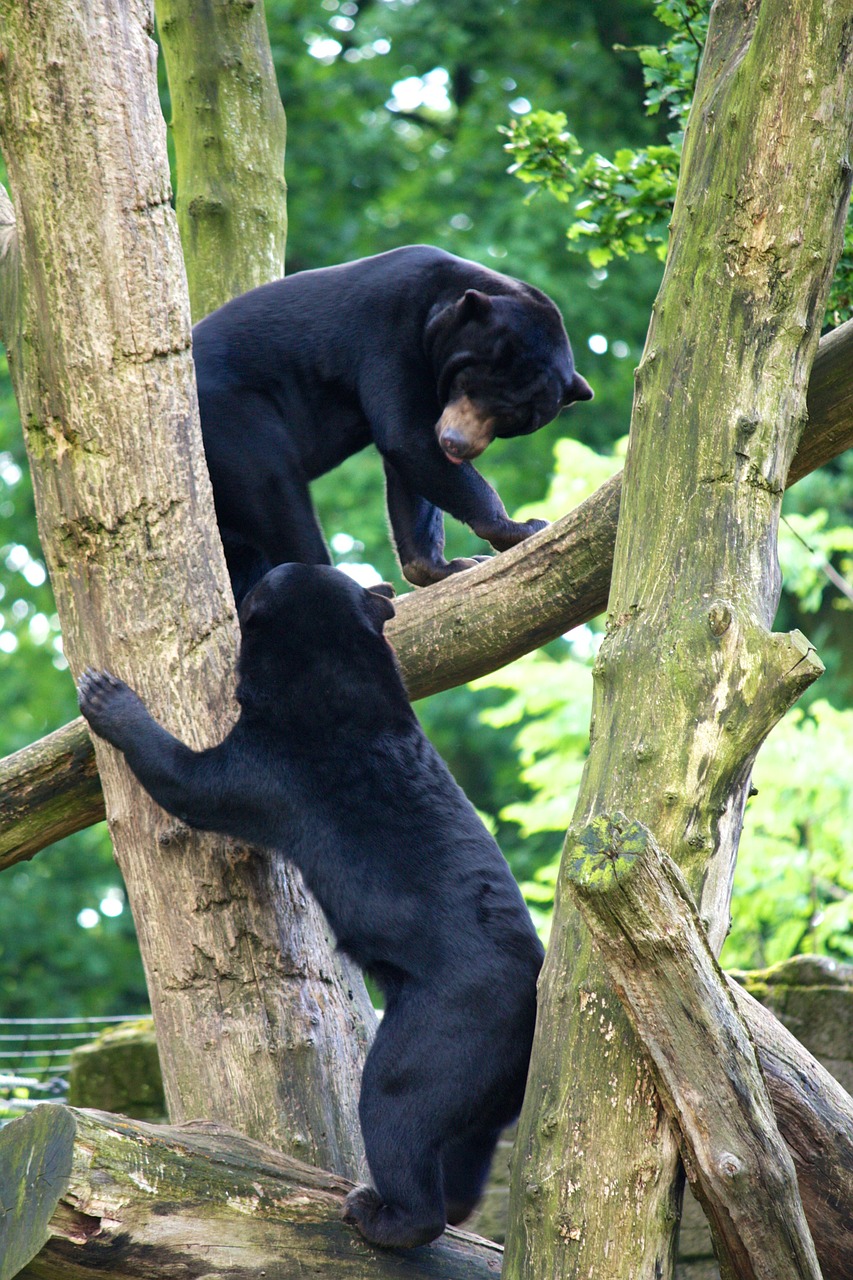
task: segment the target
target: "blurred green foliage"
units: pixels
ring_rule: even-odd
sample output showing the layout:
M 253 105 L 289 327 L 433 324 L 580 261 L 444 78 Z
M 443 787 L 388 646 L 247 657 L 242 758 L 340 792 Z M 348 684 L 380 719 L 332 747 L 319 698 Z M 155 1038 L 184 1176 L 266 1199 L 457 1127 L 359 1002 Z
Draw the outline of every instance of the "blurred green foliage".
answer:
M 644 105 L 648 117 L 664 111 L 672 127 L 665 144 L 619 148 L 610 156 L 587 151 L 569 127 L 571 112 L 540 109 L 515 119 L 502 131 L 509 137 L 505 148 L 514 159 L 509 171 L 532 189 L 529 198 L 543 190 L 563 204 L 571 204 L 572 219 L 566 231 L 569 247 L 585 254 L 593 268 L 603 268 L 616 257 L 625 259 L 651 252 L 662 262 L 667 252 L 668 226 L 674 202 L 683 143 L 699 63 L 708 28 L 711 0 L 662 0 L 654 5 L 654 15 L 671 34 L 660 45 L 635 45 L 632 51 L 642 64 L 645 89 Z M 833 328 L 853 315 L 853 216 L 846 225 L 844 248 L 828 299 L 826 323 Z
M 579 367 L 595 388 L 596 398 L 528 439 L 497 443 L 480 462 L 510 508 L 555 516 L 572 507 L 620 463 L 612 448 L 628 428 L 633 379 L 661 269 L 657 254 L 633 251 L 662 245 L 678 151 L 706 4 L 640 0 L 469 0 L 463 7 L 421 0 L 266 0 L 274 60 L 288 119 L 289 271 L 324 265 L 410 243 L 426 241 L 528 280 L 549 292 L 563 311 Z M 542 913 L 586 748 L 589 657 L 598 641 L 596 628 L 585 628 L 487 682 L 435 696 L 417 706 L 425 726 L 475 804 L 483 811 Z M 144 1008 L 144 983 L 122 885 L 104 828 L 92 828 L 0 876 L 0 1012 L 8 1016 L 137 1012 Z M 37 537 L 28 471 L 5 365 L 0 368 L 0 756 L 71 719 L 77 708 Z M 844 706 L 853 699 L 849 617 L 818 565 L 823 555 L 848 572 L 852 466 L 842 460 L 798 485 L 786 501 L 796 527 L 815 550 L 786 551 L 786 571 L 799 587 L 783 601 L 784 626 L 794 626 L 809 607 L 806 629 L 831 669 L 791 732 L 797 742 L 833 733 L 835 777 L 843 779 Z M 807 858 L 795 888 L 760 877 L 737 907 L 744 943 L 736 957 L 774 958 L 783 920 L 808 902 L 812 875 L 835 913 L 832 931 L 792 932 L 809 944 L 844 953 L 838 919 L 847 891 L 823 851 L 819 871 L 808 850 L 829 849 L 830 838 L 811 826 L 808 843 L 796 824 L 797 804 L 822 812 L 836 795 L 810 773 L 812 787 L 773 807 L 778 874 Z M 381 467 L 369 449 L 318 483 L 314 495 L 339 562 L 368 563 L 401 586 L 386 532 Z M 593 251 L 586 257 L 566 254 L 565 206 L 558 200 L 524 201 L 507 165 L 522 175 L 536 146 L 558 192 L 566 146 L 575 169 L 579 154 L 597 159 L 571 198 L 589 203 L 576 217 L 597 227 L 570 242 Z M 470 532 L 448 521 L 450 555 L 484 550 Z M 536 120 L 573 142 L 537 143 Z M 809 748 L 798 766 L 786 765 L 780 786 L 819 758 Z M 164 114 L 169 118 L 168 88 L 160 65 Z M 773 787 L 762 782 L 751 816 Z
M 853 714 L 843 665 L 832 648 L 820 650 L 829 663 L 827 674 L 775 729 L 758 756 L 752 780 L 758 792 L 748 802 L 735 877 L 731 929 L 721 958 L 727 967 L 760 968 L 801 952 L 817 952 L 848 961 L 853 957 L 853 864 L 848 847 L 853 812 Z M 496 730 L 515 726 L 522 781 L 529 794 L 504 806 L 500 817 L 518 825 L 521 837 L 547 852 L 522 887 L 544 937 L 548 932 L 564 832 L 571 819 L 587 753 L 592 690 L 591 665 L 602 634 L 598 623 L 573 630 L 563 641 L 476 682 L 478 690 L 504 691 L 504 700 L 483 717 Z M 837 506 L 834 519 L 826 508 L 816 508 L 806 516 L 790 511 L 780 531 L 779 553 L 784 585 L 782 608 L 789 626 L 801 622 L 814 637 L 811 614 L 834 613 L 849 644 L 853 604 L 844 589 L 853 579 L 853 523 L 837 523 Z M 621 463 L 617 453 L 607 459 L 565 440 L 557 448 L 557 468 L 548 497 L 539 509 L 552 516 L 562 510 L 568 488 L 574 502 L 581 500 Z M 844 577 L 841 588 L 825 571 L 829 563 Z M 821 483 L 827 495 L 838 489 L 824 474 Z M 799 486 L 785 499 L 793 507 Z

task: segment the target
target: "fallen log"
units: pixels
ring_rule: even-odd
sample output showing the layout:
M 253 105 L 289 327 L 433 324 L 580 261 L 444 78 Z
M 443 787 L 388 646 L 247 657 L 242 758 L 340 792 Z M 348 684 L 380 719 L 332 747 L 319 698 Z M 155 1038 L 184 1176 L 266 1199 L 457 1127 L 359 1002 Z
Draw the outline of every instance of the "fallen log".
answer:
M 458 1231 L 448 1231 L 437 1244 L 406 1254 L 374 1250 L 339 1220 L 340 1206 L 351 1184 L 203 1121 L 174 1127 L 136 1122 L 99 1112 L 44 1105 L 0 1132 L 0 1280 L 60 1280 L 92 1274 L 110 1280 L 227 1275 L 233 1280 L 298 1280 L 307 1274 L 357 1280 L 481 1280 L 500 1276 L 500 1247 Z M 731 978 L 726 981 L 754 1040 L 780 1131 L 794 1161 L 801 1197 L 825 1280 L 848 1280 L 853 1274 L 853 1100 L 780 1022 Z
M 345 1280 L 493 1280 L 501 1274 L 502 1249 L 498 1245 L 452 1229 L 432 1245 L 411 1251 L 385 1251 L 374 1248 L 340 1219 L 341 1206 L 351 1182 L 313 1168 L 236 1133 L 205 1122 L 163 1127 L 104 1113 L 45 1105 L 0 1130 L 0 1200 L 7 1209 L 0 1217 L 0 1280 L 62 1280 L 94 1274 L 101 1280 L 152 1280 L 226 1276 L 231 1280 L 304 1280 L 305 1276 Z

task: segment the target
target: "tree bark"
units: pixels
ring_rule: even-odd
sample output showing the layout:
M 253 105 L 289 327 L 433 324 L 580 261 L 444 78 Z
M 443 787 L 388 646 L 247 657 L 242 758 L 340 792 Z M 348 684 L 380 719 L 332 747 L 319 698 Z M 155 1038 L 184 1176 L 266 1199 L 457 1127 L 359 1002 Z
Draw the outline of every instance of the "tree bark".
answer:
M 631 1023 L 646 1052 L 657 1090 L 676 1129 L 688 1179 L 708 1218 L 723 1280 L 781 1280 L 789 1275 L 821 1280 L 818 1262 L 805 1219 L 792 1160 L 780 1137 L 765 1089 L 755 1046 L 708 944 L 691 893 L 674 863 L 660 850 L 646 827 L 620 815 L 599 815 L 567 845 L 567 882 Z
M 235 714 L 232 698 L 237 631 L 198 426 L 187 295 L 166 163 L 165 134 L 157 96 L 151 7 L 145 0 L 27 5 L 1 0 L 0 139 L 17 203 L 23 279 L 23 334 L 8 345 L 33 474 L 40 531 L 72 672 L 90 663 L 125 674 L 174 733 L 197 747 L 218 740 Z M 149 802 L 115 753 L 102 743 L 96 750 L 117 858 L 127 884 L 148 981 L 172 1119 L 207 1115 L 333 1169 L 358 1176 L 362 1160 L 356 1109 L 361 1065 L 373 1016 L 360 978 L 336 958 L 320 913 L 298 881 L 272 860 L 181 828 Z
M 596 616 L 606 607 L 623 478 L 619 472 L 578 508 L 529 541 L 470 572 L 422 592 L 412 592 L 398 599 L 398 614 L 388 629 L 398 653 L 413 701 L 490 672 Z M 0 870 L 32 855 L 50 843 L 105 816 L 92 793 L 93 752 L 84 722 L 78 718 L 63 729 L 0 762 L 0 791 L 10 799 L 9 813 L 0 816 Z M 787 478 L 789 486 L 853 446 L 853 320 L 821 339 L 808 388 L 809 423 Z M 50 787 L 53 769 L 62 803 L 62 826 L 56 820 L 56 813 L 40 811 L 42 779 Z
M 752 760 L 763 738 L 818 667 L 792 638 L 770 632 L 780 587 L 775 548 L 782 489 L 804 420 L 807 380 L 849 199 L 853 84 L 846 69 L 852 50 L 848 0 L 716 0 L 685 145 L 669 257 L 637 379 L 609 606 L 608 633 L 595 667 L 591 749 L 567 846 L 601 813 L 624 812 L 645 825 L 684 873 L 715 954 L 726 932 L 730 885 Z M 680 1191 L 676 1134 L 662 1110 L 648 1067 L 572 901 L 564 857 L 550 945 L 540 986 L 539 1019 L 516 1156 L 504 1272 L 507 1280 L 595 1276 L 597 1280 L 656 1280 L 671 1276 Z
M 196 321 L 239 294 L 283 275 L 287 225 L 284 162 L 286 124 L 275 76 L 262 0 L 207 0 L 156 0 L 157 22 L 166 65 L 173 110 L 172 126 L 177 174 L 176 212 L 187 268 L 192 316 Z
M 60 1280 L 92 1274 L 102 1280 L 160 1280 L 164 1277 L 227 1277 L 231 1280 L 304 1280 L 305 1275 L 351 1280 L 498 1280 L 502 1254 L 500 1246 L 453 1229 L 426 1250 L 388 1251 L 374 1249 L 340 1220 L 343 1199 L 352 1184 L 217 1126 L 198 1122 L 176 1127 L 153 1125 L 99 1112 L 45 1106 L 0 1131 L 0 1186 L 15 1200 L 33 1207 L 30 1219 L 0 1217 L 0 1236 L 16 1242 L 11 1271 L 0 1259 L 0 1280 Z M 28 1174 L 20 1179 L 19 1152 L 27 1150 Z

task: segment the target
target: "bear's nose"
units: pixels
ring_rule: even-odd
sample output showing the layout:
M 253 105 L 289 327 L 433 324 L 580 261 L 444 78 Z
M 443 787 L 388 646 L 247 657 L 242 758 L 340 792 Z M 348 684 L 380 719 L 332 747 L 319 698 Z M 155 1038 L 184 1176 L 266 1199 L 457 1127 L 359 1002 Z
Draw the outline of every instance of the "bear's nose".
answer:
M 462 460 L 467 456 L 471 445 L 462 433 L 449 427 L 442 434 L 440 438 L 440 445 L 443 451 L 454 460 Z

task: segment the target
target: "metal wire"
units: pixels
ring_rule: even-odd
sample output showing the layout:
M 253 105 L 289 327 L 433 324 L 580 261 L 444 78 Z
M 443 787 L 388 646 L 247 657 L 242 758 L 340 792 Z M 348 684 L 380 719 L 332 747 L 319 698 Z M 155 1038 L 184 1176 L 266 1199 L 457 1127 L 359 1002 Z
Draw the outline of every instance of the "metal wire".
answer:
M 143 1014 L 46 1018 L 0 1018 L 0 1126 L 14 1118 L 14 1114 L 29 1110 L 45 1101 L 66 1102 L 72 1050 L 93 1041 L 107 1026 L 136 1021 L 151 1015 Z M 80 1030 L 53 1030 L 59 1028 L 76 1027 Z

